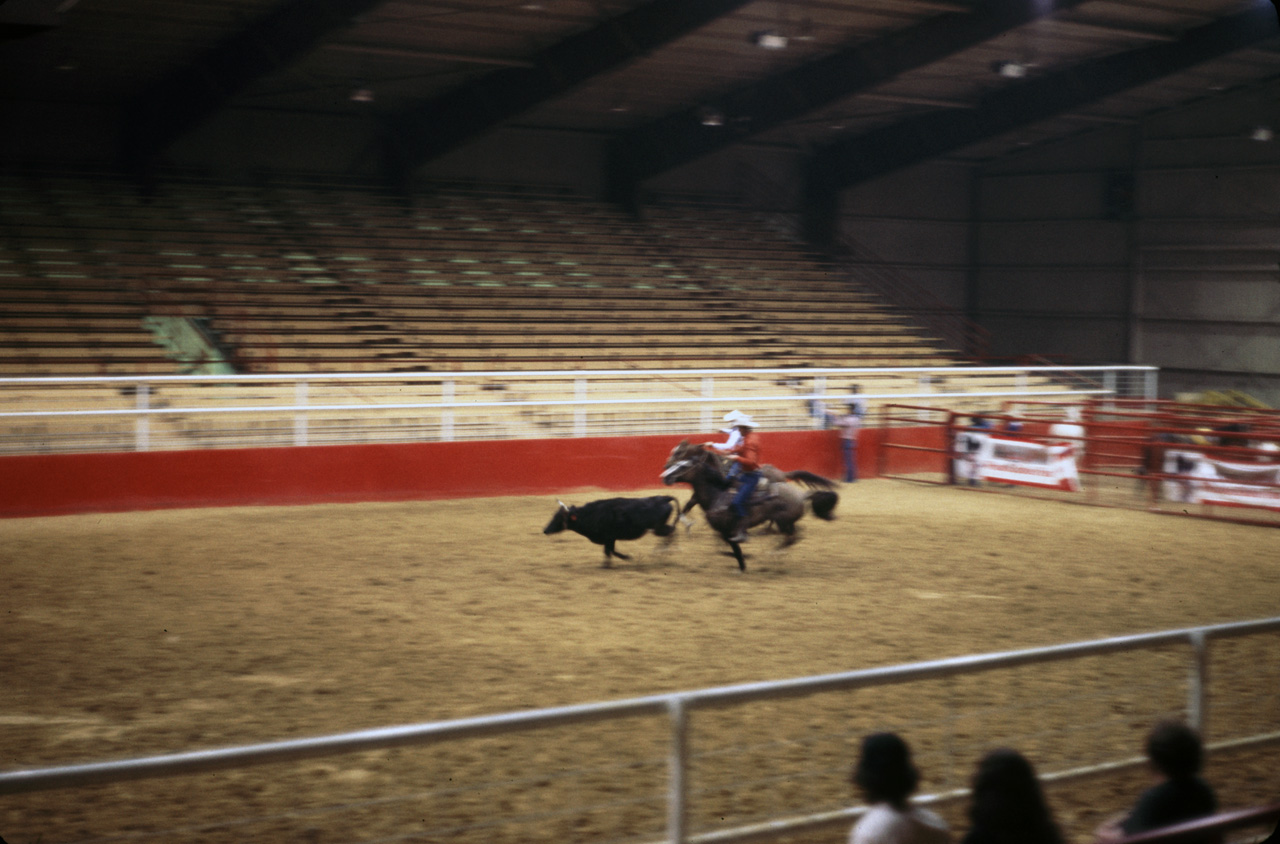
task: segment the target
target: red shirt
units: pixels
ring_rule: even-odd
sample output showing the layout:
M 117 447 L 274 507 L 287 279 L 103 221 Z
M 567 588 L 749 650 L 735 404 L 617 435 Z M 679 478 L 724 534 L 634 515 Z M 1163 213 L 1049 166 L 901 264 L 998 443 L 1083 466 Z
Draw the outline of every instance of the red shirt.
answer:
M 757 471 L 760 467 L 760 440 L 754 430 L 747 430 L 744 434 L 743 438 L 729 453 L 734 455 L 744 471 Z

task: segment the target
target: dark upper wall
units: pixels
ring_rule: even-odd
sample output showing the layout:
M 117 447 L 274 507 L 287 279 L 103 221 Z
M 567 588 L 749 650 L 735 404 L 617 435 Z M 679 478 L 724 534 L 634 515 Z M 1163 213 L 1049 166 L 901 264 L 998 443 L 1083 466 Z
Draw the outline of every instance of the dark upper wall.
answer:
M 1280 240 L 1280 142 L 1251 139 L 1258 125 L 1280 128 L 1274 90 L 1259 89 L 1214 97 L 1196 105 L 1155 115 L 1138 124 L 1110 127 L 1018 157 L 984 173 L 980 181 L 976 290 L 979 317 L 1008 352 L 1049 351 L 1079 359 L 1161 366 L 1161 394 L 1228 388 L 1241 389 L 1275 405 L 1280 400 Z

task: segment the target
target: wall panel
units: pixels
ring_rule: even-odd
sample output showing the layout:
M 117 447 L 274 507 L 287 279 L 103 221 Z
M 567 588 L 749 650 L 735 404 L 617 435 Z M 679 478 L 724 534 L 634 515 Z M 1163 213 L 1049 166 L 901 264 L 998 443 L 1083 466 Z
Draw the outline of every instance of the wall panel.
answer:
M 428 499 L 575 493 L 575 504 L 620 491 L 660 487 L 659 472 L 679 435 L 643 437 L 402 444 L 0 457 L 0 516 L 9 517 L 169 508 Z M 836 431 L 762 432 L 764 459 L 785 470 L 805 469 L 836 479 L 843 473 Z M 860 477 L 874 477 L 881 429 L 865 430 L 859 448 Z M 937 454 L 917 452 L 923 465 L 936 469 Z M 894 469 L 905 472 L 915 470 L 897 455 Z M 689 497 L 687 485 L 670 488 L 683 501 Z M 895 431 L 895 443 L 911 439 L 911 432 Z M 921 436 L 936 435 L 936 430 L 925 429 Z

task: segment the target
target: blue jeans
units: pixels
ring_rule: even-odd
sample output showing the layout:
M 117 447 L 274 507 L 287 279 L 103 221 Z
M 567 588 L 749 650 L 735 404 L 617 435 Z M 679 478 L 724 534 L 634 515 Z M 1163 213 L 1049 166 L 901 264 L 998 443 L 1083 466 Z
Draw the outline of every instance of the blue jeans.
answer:
M 852 482 L 857 480 L 856 445 L 856 440 L 846 439 L 841 439 L 845 471 L 845 482 Z
M 746 506 L 748 500 L 762 477 L 759 471 L 744 472 L 741 475 L 740 484 L 731 505 L 733 511 L 738 518 L 744 520 L 748 517 Z

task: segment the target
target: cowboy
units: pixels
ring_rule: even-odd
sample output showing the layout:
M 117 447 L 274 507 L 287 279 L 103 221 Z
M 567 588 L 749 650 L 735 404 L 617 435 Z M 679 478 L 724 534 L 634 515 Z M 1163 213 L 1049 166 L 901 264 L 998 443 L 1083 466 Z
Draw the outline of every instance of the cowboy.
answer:
M 736 517 L 735 528 L 728 541 L 740 543 L 748 539 L 746 531 L 749 523 L 747 504 L 762 476 L 760 470 L 760 440 L 755 431 L 756 424 L 750 416 L 736 411 L 726 417 L 726 421 L 731 421 L 738 438 L 735 443 L 732 434 L 730 440 L 733 444 L 726 449 L 726 454 L 734 463 L 728 476 L 738 478 L 738 487 L 731 504 L 731 509 Z
M 737 409 L 724 414 L 723 421 L 729 423 L 728 427 L 720 428 L 721 432 L 728 435 L 727 440 L 723 443 L 706 442 L 706 446 L 722 453 L 728 453 L 739 444 L 742 438 L 742 434 L 736 426 L 738 420 L 744 418 L 751 418 Z

